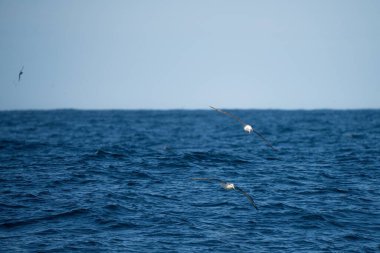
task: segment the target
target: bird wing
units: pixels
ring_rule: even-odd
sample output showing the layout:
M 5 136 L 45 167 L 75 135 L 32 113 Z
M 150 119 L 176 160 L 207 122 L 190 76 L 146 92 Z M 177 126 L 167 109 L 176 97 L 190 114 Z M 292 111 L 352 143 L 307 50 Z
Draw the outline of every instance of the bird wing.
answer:
M 222 113 L 236 120 L 244 126 L 247 124 L 245 123 L 238 117 L 228 112 L 226 112 L 222 110 L 216 108 L 212 106 L 209 107 L 217 111 L 218 112 Z
M 246 192 L 240 188 L 235 186 L 235 190 L 236 190 L 244 194 L 255 209 L 258 210 L 258 208 L 255 203 L 252 197 Z
M 21 76 L 23 73 L 24 66 L 22 66 L 21 71 L 20 69 L 18 81 L 20 81 L 21 77 Z
M 277 151 L 279 150 L 272 146 L 272 145 L 265 137 L 254 129 L 253 128 L 253 132 L 257 135 L 265 142 L 267 146 L 271 147 L 273 150 Z
M 224 184 L 228 184 L 224 181 L 219 179 L 209 178 L 192 178 L 192 180 L 202 181 L 217 182 Z

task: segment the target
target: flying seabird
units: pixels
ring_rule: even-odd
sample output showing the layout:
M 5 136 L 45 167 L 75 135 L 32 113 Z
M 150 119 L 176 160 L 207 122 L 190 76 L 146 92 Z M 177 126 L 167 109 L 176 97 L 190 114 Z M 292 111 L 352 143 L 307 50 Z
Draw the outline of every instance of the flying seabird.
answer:
M 216 108 L 212 106 L 209 107 L 213 109 L 216 111 L 224 114 L 238 121 L 243 127 L 244 131 L 248 133 L 249 135 L 252 131 L 253 132 L 259 136 L 265 142 L 267 146 L 271 147 L 272 149 L 277 151 L 277 149 L 273 147 L 271 143 L 267 140 L 265 139 L 263 135 L 262 135 L 254 129 L 253 128 L 251 125 L 247 124 L 244 122 L 238 117 L 228 112 L 226 112 L 222 110 Z
M 222 180 L 209 178 L 192 178 L 192 180 L 205 181 L 214 182 L 218 182 L 224 189 L 229 190 L 235 190 L 240 192 L 244 194 L 255 209 L 258 210 L 258 208 L 254 202 L 253 198 L 246 192 L 240 188 L 235 185 L 236 184 L 226 182 Z
M 24 66 L 22 66 L 22 68 L 19 73 L 18 78 L 19 83 L 21 79 L 21 76 L 23 73 Z

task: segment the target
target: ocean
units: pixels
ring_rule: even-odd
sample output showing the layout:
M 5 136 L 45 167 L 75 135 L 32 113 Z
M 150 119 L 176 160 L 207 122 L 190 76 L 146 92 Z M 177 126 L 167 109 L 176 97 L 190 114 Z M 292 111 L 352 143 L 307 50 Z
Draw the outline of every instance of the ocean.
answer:
M 380 110 L 229 110 L 234 114 L 249 123 L 276 147 L 277 151 L 270 149 L 256 134 L 247 134 L 235 120 L 211 110 L 69 110 L 25 111 L 0 111 L 0 252 L 7 252 L 380 252 Z M 192 178 L 212 178 L 234 183 L 253 198 L 259 210 L 254 209 L 245 195 L 238 191 L 223 189 L 217 182 L 197 181 Z

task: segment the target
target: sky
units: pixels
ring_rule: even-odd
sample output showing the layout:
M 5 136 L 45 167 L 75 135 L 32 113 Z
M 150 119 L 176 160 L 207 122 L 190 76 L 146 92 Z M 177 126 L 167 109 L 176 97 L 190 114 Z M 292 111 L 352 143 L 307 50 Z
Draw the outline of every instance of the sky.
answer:
M 105 1 L 87 0 L 0 0 L 0 110 L 32 109 L 207 109 L 210 104 L 222 108 L 263 109 L 346 109 L 380 108 L 380 0 L 227 0 L 111 0 Z M 23 65 L 24 69 L 19 83 L 18 74 Z

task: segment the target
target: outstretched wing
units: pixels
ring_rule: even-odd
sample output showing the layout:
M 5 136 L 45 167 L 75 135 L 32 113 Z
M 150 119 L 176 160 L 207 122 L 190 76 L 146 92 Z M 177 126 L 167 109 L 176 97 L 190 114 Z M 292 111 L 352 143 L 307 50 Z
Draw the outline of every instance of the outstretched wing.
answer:
M 238 117 L 228 112 L 226 112 L 222 110 L 216 108 L 212 106 L 209 107 L 217 111 L 218 112 L 222 113 L 236 120 L 241 124 L 243 125 L 243 127 L 247 124 L 245 123 Z
M 226 182 L 222 180 L 218 179 L 210 178 L 192 178 L 192 180 L 203 181 L 216 182 L 224 184 L 226 184 Z
M 277 151 L 279 150 L 272 146 L 272 145 L 266 138 L 254 129 L 253 128 L 253 132 L 261 138 L 266 144 L 268 146 L 274 150 Z
M 235 190 L 236 190 L 242 193 L 247 197 L 249 201 L 256 210 L 258 210 L 258 208 L 255 203 L 252 197 L 247 193 L 240 188 L 236 186 L 235 185 Z

